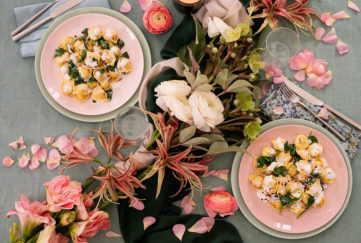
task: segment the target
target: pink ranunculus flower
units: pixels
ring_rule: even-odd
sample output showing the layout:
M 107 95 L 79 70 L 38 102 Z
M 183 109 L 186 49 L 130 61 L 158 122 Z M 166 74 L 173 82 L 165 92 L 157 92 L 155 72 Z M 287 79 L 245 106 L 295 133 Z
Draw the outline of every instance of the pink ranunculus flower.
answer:
M 164 6 L 160 4 L 154 4 L 146 10 L 143 16 L 143 23 L 145 27 L 150 33 L 155 34 L 159 34 L 163 33 L 169 29 L 171 27 L 172 23 L 172 16 L 168 9 Z
M 28 236 L 32 233 L 33 229 L 42 224 L 55 225 L 55 220 L 51 217 L 50 213 L 47 208 L 46 202 L 41 203 L 37 201 L 31 202 L 26 196 L 22 194 L 21 196 L 21 200 L 15 203 L 15 209 L 10 210 L 5 216 L 9 217 L 14 214 L 15 214 L 19 217 L 21 229 L 24 236 Z
M 227 215 L 234 215 L 234 213 L 238 208 L 237 203 L 235 199 L 230 193 L 223 191 L 216 191 L 205 195 L 204 200 L 204 206 L 207 213 L 210 217 L 215 217 L 217 213 L 222 217 L 226 216 Z
M 79 204 L 81 195 L 82 188 L 80 183 L 75 181 L 70 181 L 70 178 L 67 176 L 62 175 L 55 177 L 50 181 L 49 181 L 44 184 L 46 188 L 47 194 L 48 209 L 52 212 L 58 212 L 63 209 L 73 209 L 74 205 Z
M 93 237 L 95 235 L 101 230 L 105 230 L 110 228 L 110 224 L 109 217 L 108 213 L 107 213 L 103 211 L 98 211 L 98 209 L 96 209 L 89 213 L 89 219 L 85 221 L 77 222 L 73 223 L 70 227 L 70 233 L 72 238 L 75 243 L 82 242 L 87 242 L 87 238 Z
M 61 234 L 56 233 L 55 228 L 57 227 L 48 225 L 40 232 L 40 234 L 37 241 L 35 242 L 40 243 L 67 243 L 69 242 L 69 238 L 66 237 Z

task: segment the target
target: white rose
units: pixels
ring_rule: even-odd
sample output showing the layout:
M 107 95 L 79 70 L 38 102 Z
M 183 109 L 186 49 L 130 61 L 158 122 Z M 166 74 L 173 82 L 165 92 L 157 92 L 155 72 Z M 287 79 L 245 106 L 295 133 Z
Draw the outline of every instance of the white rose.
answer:
M 222 34 L 228 29 L 233 29 L 228 25 L 221 19 L 217 17 L 213 17 L 213 19 L 210 19 L 209 23 L 208 21 L 208 35 L 211 39 L 212 38 L 220 34 Z
M 189 124 L 193 124 L 192 115 L 187 98 L 191 91 L 191 87 L 185 81 L 177 80 L 173 80 L 171 81 L 167 81 L 163 82 L 155 88 L 156 95 L 157 99 L 156 98 L 156 103 L 161 109 L 170 113 L 170 115 L 174 116 L 178 119 Z
M 222 103 L 218 97 L 214 93 L 201 91 L 196 90 L 188 99 L 192 113 L 194 125 L 200 130 L 207 132 L 211 131 L 214 127 L 224 121 L 223 113 L 224 109 Z

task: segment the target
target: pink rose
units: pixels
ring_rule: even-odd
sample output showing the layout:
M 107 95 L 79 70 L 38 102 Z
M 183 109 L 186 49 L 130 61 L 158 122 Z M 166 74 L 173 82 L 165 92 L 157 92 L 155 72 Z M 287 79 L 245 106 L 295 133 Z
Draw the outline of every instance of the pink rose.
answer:
M 227 215 L 234 215 L 234 213 L 238 208 L 237 203 L 235 199 L 230 193 L 223 191 L 216 191 L 209 194 L 205 195 L 204 200 L 204 206 L 208 215 L 211 217 L 215 217 L 217 213 L 222 217 L 226 216 Z
M 55 220 L 51 218 L 50 212 L 48 210 L 45 202 L 41 203 L 37 201 L 31 202 L 29 200 L 26 196 L 22 194 L 21 197 L 21 201 L 15 202 L 15 209 L 10 210 L 5 216 L 9 217 L 14 214 L 15 214 L 19 217 L 21 228 L 24 236 L 29 236 L 35 227 L 41 224 L 46 224 L 53 225 L 55 224 Z
M 98 211 L 98 209 L 96 209 L 89 213 L 89 219 L 85 221 L 73 223 L 70 227 L 70 233 L 72 238 L 75 243 L 86 242 L 87 242 L 87 238 L 92 237 L 98 233 L 98 231 L 103 230 L 109 229 L 110 227 L 109 214 L 103 211 Z
M 143 23 L 146 29 L 150 32 L 154 34 L 158 34 L 163 33 L 169 29 L 172 24 L 172 18 L 171 14 L 167 8 L 160 4 L 154 4 L 154 5 L 147 9 L 144 14 L 143 17 Z
M 58 212 L 64 209 L 71 209 L 80 202 L 81 193 L 82 189 L 80 183 L 75 181 L 70 181 L 70 177 L 61 175 L 56 177 L 55 177 L 50 181 L 44 184 L 46 188 L 47 193 L 47 197 L 48 207 L 51 212 Z
M 51 226 L 47 225 L 49 226 L 45 226 L 45 228 L 41 231 L 37 241 L 35 242 L 40 243 L 68 243 L 69 239 L 61 234 L 56 233 L 55 229 L 57 227 L 55 226 Z
M 93 200 L 92 198 L 93 194 L 92 192 L 88 194 L 83 194 L 81 197 L 81 199 L 77 205 L 76 211 L 78 220 L 84 220 L 88 219 L 88 212 L 93 205 Z

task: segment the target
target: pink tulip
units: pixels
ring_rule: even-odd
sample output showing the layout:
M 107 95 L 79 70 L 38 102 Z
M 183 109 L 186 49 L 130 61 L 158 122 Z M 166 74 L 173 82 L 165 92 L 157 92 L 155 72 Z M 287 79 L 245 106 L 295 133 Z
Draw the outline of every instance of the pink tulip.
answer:
M 217 213 L 222 217 L 226 216 L 227 215 L 234 215 L 234 213 L 238 208 L 237 203 L 235 199 L 230 193 L 223 191 L 216 191 L 205 195 L 204 200 L 204 206 L 207 213 L 210 217 L 215 217 Z
M 72 209 L 75 205 L 80 203 L 81 191 L 82 191 L 81 184 L 75 181 L 70 181 L 70 177 L 61 175 L 56 177 L 55 177 L 50 181 L 44 184 L 46 188 L 47 193 L 47 197 L 48 207 L 51 212 L 58 212 L 64 209 Z
M 110 224 L 109 217 L 108 213 L 107 213 L 103 211 L 98 211 L 98 209 L 96 209 L 89 213 L 89 219 L 85 221 L 73 223 L 70 227 L 70 233 L 72 238 L 74 242 L 87 242 L 87 238 L 90 238 L 97 234 L 99 230 L 105 230 L 110 228 Z
M 48 225 L 41 231 L 37 241 L 35 242 L 40 243 L 68 243 L 69 241 L 69 239 L 61 234 L 56 233 L 55 228 L 57 227 Z
M 45 202 L 41 203 L 37 201 L 31 202 L 26 196 L 22 194 L 21 196 L 21 200 L 15 203 L 15 209 L 10 210 L 5 216 L 9 217 L 15 213 L 19 218 L 23 236 L 28 236 L 32 233 L 33 229 L 42 224 L 55 225 L 55 220 L 51 217 L 50 213 L 47 208 Z

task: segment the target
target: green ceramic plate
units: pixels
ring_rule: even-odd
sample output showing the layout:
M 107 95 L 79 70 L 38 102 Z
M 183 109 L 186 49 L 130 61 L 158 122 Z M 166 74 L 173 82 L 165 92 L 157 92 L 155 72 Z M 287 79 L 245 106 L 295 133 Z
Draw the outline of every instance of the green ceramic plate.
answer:
M 40 57 L 45 43 L 47 39 L 57 26 L 58 26 L 66 20 L 75 16 L 88 13 L 97 13 L 107 15 L 115 18 L 119 20 L 129 27 L 136 36 L 141 46 L 143 52 L 144 58 L 144 69 L 142 79 L 143 80 L 149 71 L 151 67 L 151 55 L 149 47 L 147 42 L 143 34 L 133 21 L 128 18 L 120 13 L 110 9 L 98 7 L 86 7 L 79 9 L 75 10 L 63 16 L 53 23 L 46 32 L 42 38 L 38 47 L 35 58 L 35 72 L 38 85 L 41 91 L 45 98 L 52 107 L 64 115 L 76 120 L 87 122 L 96 122 L 108 120 L 113 118 L 123 109 L 127 107 L 135 105 L 138 97 L 140 84 L 137 90 L 129 100 L 124 104 L 120 107 L 110 112 L 104 114 L 98 115 L 84 115 L 75 113 L 66 109 L 57 103 L 51 96 L 44 85 L 41 75 L 40 70 Z
M 345 161 L 347 169 L 348 175 L 348 188 L 345 200 L 341 208 L 334 218 L 333 218 L 326 224 L 312 231 L 307 232 L 303 233 L 288 233 L 282 232 L 272 229 L 259 221 L 250 211 L 243 200 L 242 196 L 240 192 L 239 181 L 239 170 L 243 153 L 237 153 L 234 159 L 232 168 L 231 177 L 232 190 L 235 197 L 238 203 L 240 210 L 247 219 L 256 227 L 262 231 L 273 236 L 286 239 L 298 239 L 310 237 L 320 233 L 328 228 L 337 221 L 337 219 L 341 216 L 347 205 L 351 194 L 352 188 L 352 172 L 350 163 L 348 158 L 342 146 L 334 136 L 329 132 L 323 128 L 313 123 L 304 120 L 298 119 L 283 119 L 279 120 L 273 121 L 262 126 L 262 133 L 272 128 L 283 125 L 300 125 L 309 127 L 314 129 L 322 133 L 326 136 L 337 146 L 341 153 Z M 247 148 L 249 144 L 246 142 L 241 147 Z

